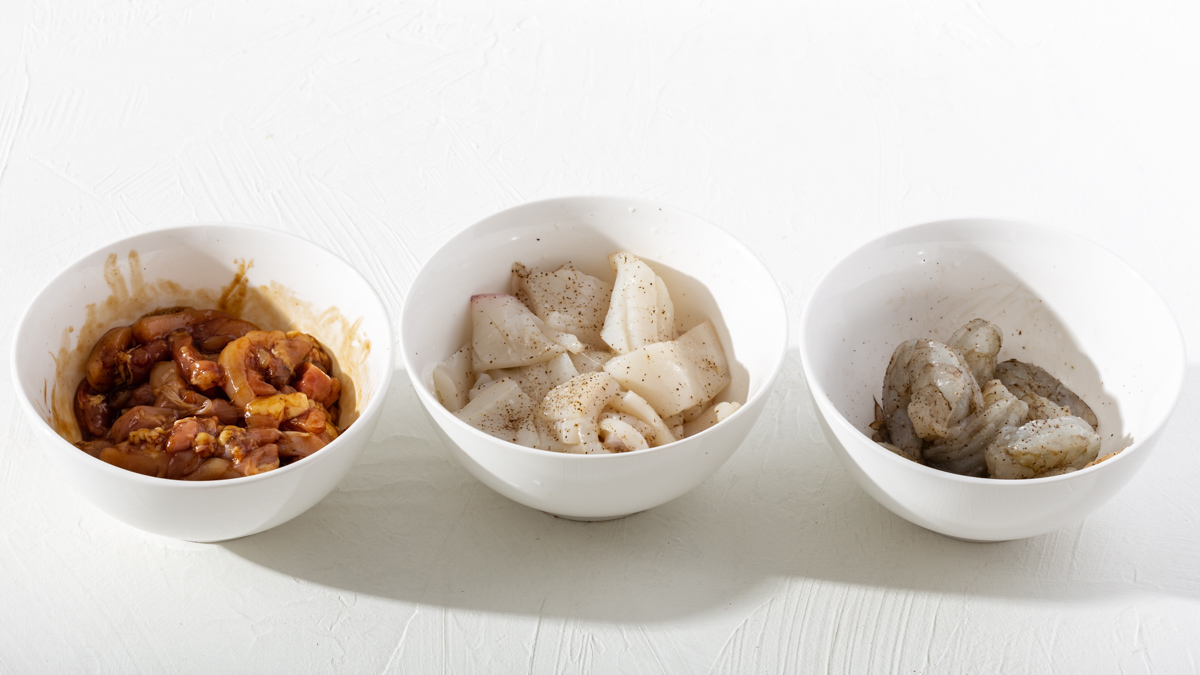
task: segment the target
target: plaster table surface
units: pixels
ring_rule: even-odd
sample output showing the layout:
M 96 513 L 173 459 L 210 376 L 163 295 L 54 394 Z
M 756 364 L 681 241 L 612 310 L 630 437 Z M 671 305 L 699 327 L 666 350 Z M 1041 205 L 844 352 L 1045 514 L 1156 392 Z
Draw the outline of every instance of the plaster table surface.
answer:
M 0 650 L 2 672 L 734 672 L 1195 672 L 1200 654 L 1200 474 L 1195 457 L 1200 387 L 1197 252 L 1200 217 L 1200 8 L 1193 3 L 918 1 L 903 3 L 769 2 L 180 2 L 8 2 L 0 22 L 0 231 L 7 249 L 0 276 Z M 421 412 L 408 373 L 397 370 L 384 417 L 361 461 L 333 493 L 309 511 L 274 530 L 222 544 L 193 544 L 144 535 L 93 509 L 48 471 L 39 438 L 16 404 L 8 357 L 19 313 L 58 269 L 107 242 L 142 231 L 195 222 L 245 222 L 300 234 L 347 258 L 379 289 L 395 321 L 419 266 L 452 234 L 490 213 L 527 201 L 575 193 L 647 197 L 695 212 L 735 234 L 762 258 L 783 288 L 793 322 L 788 358 L 765 414 L 735 456 L 699 488 L 659 508 L 611 522 L 572 523 L 517 505 L 485 488 L 454 462 Z M 1181 401 L 1147 465 L 1115 498 L 1078 523 L 1041 537 L 996 544 L 961 543 L 916 527 L 884 510 L 854 484 L 824 441 L 800 370 L 796 324 L 814 284 L 837 257 L 881 234 L 915 223 L 961 216 L 1010 217 L 1057 224 L 1119 252 L 1163 294 L 1178 316 L 1190 354 Z

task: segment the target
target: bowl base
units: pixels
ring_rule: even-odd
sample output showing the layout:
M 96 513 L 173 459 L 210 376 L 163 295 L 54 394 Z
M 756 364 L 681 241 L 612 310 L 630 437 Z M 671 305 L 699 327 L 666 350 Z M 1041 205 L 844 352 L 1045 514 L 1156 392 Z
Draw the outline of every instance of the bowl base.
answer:
M 600 522 L 621 519 L 641 512 L 640 511 L 626 514 L 612 516 L 590 517 L 570 516 L 545 512 L 557 518 L 580 522 Z

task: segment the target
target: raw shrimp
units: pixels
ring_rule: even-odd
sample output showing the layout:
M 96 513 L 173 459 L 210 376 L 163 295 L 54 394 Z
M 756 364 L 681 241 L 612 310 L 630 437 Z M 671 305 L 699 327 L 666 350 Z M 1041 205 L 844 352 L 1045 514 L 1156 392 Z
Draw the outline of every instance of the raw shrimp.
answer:
M 960 351 L 979 384 L 993 379 L 997 356 L 1002 346 L 1002 334 L 998 327 L 980 318 L 975 318 L 957 330 L 945 344 Z
M 946 437 L 952 428 L 984 404 L 980 389 L 962 356 L 944 344 L 932 340 L 916 339 L 902 343 L 894 352 L 885 375 L 882 409 L 890 443 L 907 452 L 920 451 L 924 442 Z
M 877 441 L 878 444 L 885 449 L 904 458 L 917 463 L 924 463 L 922 459 L 920 451 L 913 452 L 905 450 L 890 443 L 882 441 Z
M 284 333 L 280 331 L 252 331 L 231 342 L 221 352 L 218 361 L 225 374 L 224 389 L 233 404 L 243 408 L 255 398 L 276 394 L 291 381 L 298 368 L 305 363 L 314 363 L 319 369 L 322 363 L 331 363 L 329 357 L 314 337 L 298 332 Z
M 995 377 L 1001 380 L 1012 393 L 1028 403 L 1031 409 L 1031 418 L 1041 418 L 1040 415 L 1050 418 L 1063 416 L 1059 407 L 1051 408 L 1038 399 L 1046 399 L 1057 406 L 1069 410 L 1069 414 L 1082 419 L 1094 430 L 1099 428 L 1096 415 L 1082 399 L 1051 374 L 1038 366 L 1015 360 L 1009 360 L 996 365 Z
M 1018 427 L 1026 421 L 1029 406 L 1009 392 L 999 380 L 990 380 L 982 388 L 983 406 L 951 429 L 950 434 L 927 445 L 922 452 L 926 464 L 935 468 L 964 475 L 982 476 L 986 474 L 985 450 L 1000 433 Z
M 1057 475 L 1083 468 L 1097 458 L 1102 440 L 1087 422 L 1079 417 L 1070 416 L 1055 419 L 1031 421 L 1017 429 L 1009 429 L 999 435 L 987 448 L 985 454 L 990 477 L 1004 479 L 1034 478 Z

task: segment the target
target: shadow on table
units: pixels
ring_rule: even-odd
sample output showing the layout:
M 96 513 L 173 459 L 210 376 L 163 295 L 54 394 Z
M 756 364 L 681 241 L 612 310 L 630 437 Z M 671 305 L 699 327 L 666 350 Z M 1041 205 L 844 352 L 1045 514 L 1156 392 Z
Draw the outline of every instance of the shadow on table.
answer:
M 1200 543 L 1192 536 L 1161 537 L 1172 519 L 1185 517 L 1179 500 L 1152 486 L 1180 483 L 1169 476 L 1183 462 L 1194 431 L 1182 418 L 1168 425 L 1156 454 L 1124 492 L 1080 524 L 1039 538 L 995 544 L 969 544 L 931 533 L 890 514 L 854 485 L 822 439 L 797 356 L 793 350 L 767 410 L 750 438 L 729 463 L 699 488 L 667 505 L 615 521 L 588 523 L 563 520 L 510 502 L 477 482 L 451 459 L 434 435 L 404 372 L 398 372 L 385 416 L 371 448 L 336 492 L 299 518 L 263 534 L 220 544 L 239 556 L 282 573 L 333 588 L 421 604 L 493 612 L 611 621 L 654 622 L 773 598 L 780 583 L 807 584 L 814 590 L 833 584 L 891 588 L 903 591 L 1078 603 L 1151 593 L 1200 598 L 1200 580 L 1185 562 L 1200 558 Z M 1188 371 L 1180 410 L 1200 405 L 1200 367 Z

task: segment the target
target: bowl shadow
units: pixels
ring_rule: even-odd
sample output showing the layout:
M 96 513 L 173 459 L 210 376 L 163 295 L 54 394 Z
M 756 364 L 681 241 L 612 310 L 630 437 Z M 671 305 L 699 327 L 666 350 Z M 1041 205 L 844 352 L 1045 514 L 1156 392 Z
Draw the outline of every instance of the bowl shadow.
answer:
M 396 372 L 384 416 L 366 453 L 336 491 L 304 515 L 270 531 L 219 545 L 248 561 L 325 587 L 427 605 L 496 613 L 620 622 L 660 622 L 722 609 L 736 602 L 765 602 L 791 580 L 1038 601 L 1094 602 L 1115 596 L 1151 593 L 1200 598 L 1200 580 L 1184 562 L 1200 558 L 1200 540 L 1161 536 L 1161 531 L 1186 531 L 1186 509 L 1157 486 L 1171 484 L 1173 468 L 1182 464 L 1195 426 L 1178 417 L 1167 424 L 1155 456 L 1118 496 L 1080 523 L 1038 538 L 991 544 L 968 543 L 941 536 L 896 517 L 858 489 L 825 442 L 801 370 L 798 352 L 792 349 L 760 422 L 733 458 L 697 489 L 663 506 L 618 520 L 588 523 L 564 520 L 512 502 L 484 487 L 451 459 L 424 415 L 405 371 Z M 1200 367 L 1189 368 L 1179 408 L 1200 406 Z

